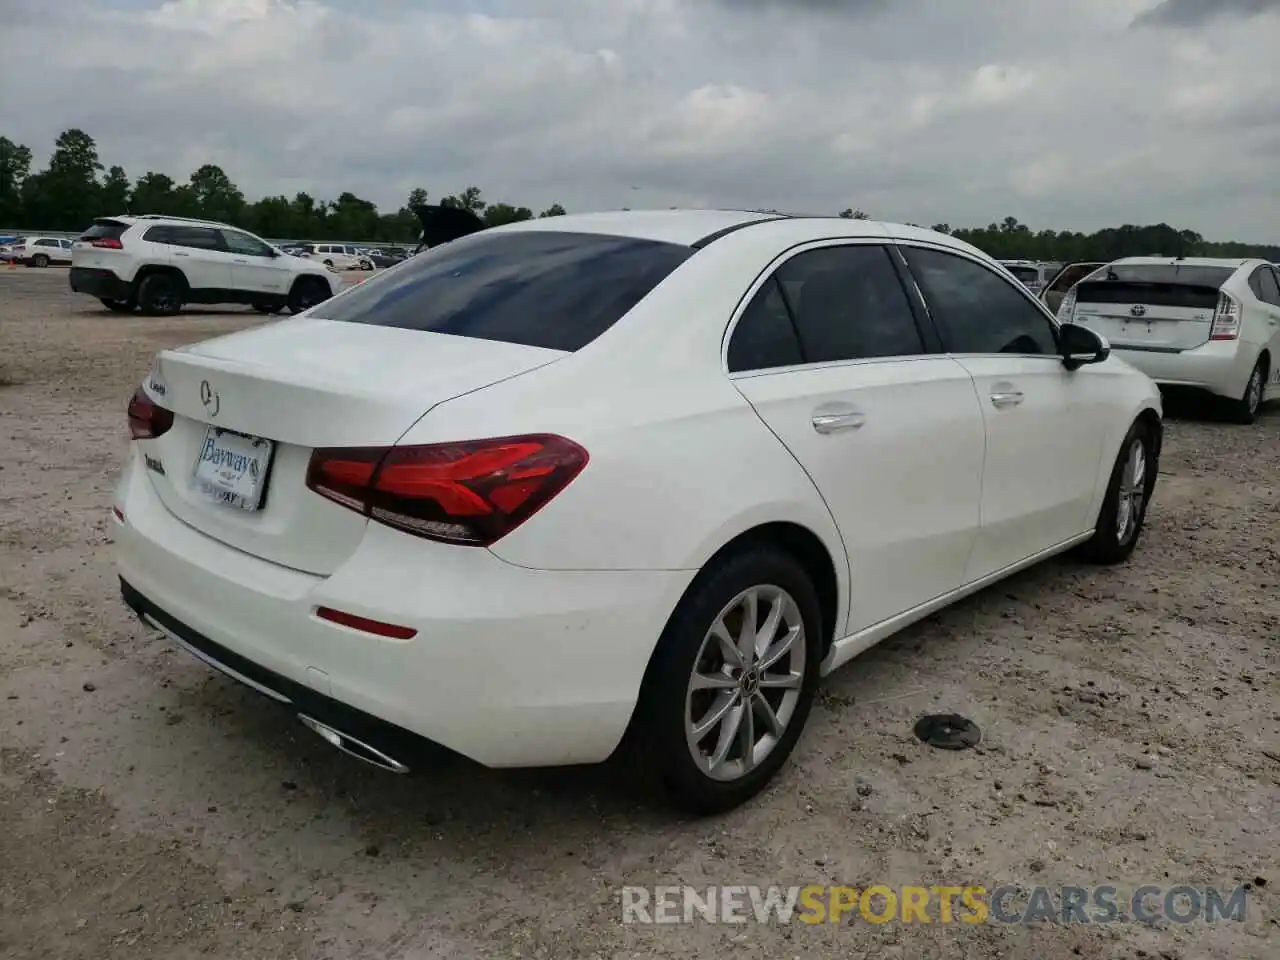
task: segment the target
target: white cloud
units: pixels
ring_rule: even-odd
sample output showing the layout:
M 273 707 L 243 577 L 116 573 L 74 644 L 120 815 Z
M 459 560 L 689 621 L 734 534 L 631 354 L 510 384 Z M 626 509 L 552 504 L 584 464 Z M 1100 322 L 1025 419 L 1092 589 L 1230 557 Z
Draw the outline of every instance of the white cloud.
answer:
M 850 205 L 883 217 L 924 223 L 983 224 L 1010 214 L 1035 226 L 1074 229 L 1163 220 L 1219 238 L 1280 240 L 1280 203 L 1272 162 L 1280 134 L 1274 87 L 1275 13 L 1209 19 L 1191 29 L 1131 27 L 1156 0 L 1079 0 L 1068 17 L 1052 0 L 974 0 L 946 5 L 926 0 L 804 0 L 522 0 L 520 4 L 445 0 L 8 0 L 0 47 L 6 90 L 0 101 L 0 133 L 31 146 L 42 163 L 60 129 L 78 125 L 96 136 L 104 162 L 122 164 L 134 178 L 152 168 L 183 177 L 204 160 L 220 163 L 248 196 L 302 189 L 327 198 L 345 189 L 393 208 L 417 185 L 439 196 L 475 183 L 492 198 L 539 207 L 558 201 L 571 209 L 684 204 L 836 211 Z

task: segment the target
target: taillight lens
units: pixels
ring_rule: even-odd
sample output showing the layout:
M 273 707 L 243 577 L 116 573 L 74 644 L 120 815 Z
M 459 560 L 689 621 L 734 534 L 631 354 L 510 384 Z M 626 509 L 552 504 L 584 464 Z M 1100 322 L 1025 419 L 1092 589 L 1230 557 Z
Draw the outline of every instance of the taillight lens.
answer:
M 103 249 L 114 249 L 118 250 L 123 249 L 123 244 L 119 239 L 111 238 L 96 238 L 90 241 L 92 247 Z
M 133 439 L 153 439 L 162 435 L 172 427 L 174 420 L 172 412 L 156 404 L 140 385 L 136 390 L 129 403 L 127 412 L 130 429 Z
M 1238 339 L 1240 332 L 1241 304 L 1228 294 L 1220 292 L 1218 304 L 1212 322 L 1209 340 L 1214 341 L 1229 341 Z
M 451 443 L 383 448 L 324 448 L 313 451 L 307 474 L 306 486 L 326 498 L 384 524 L 429 539 L 458 544 L 486 546 L 505 536 L 561 492 L 588 464 L 588 451 L 564 437 L 540 434 Z

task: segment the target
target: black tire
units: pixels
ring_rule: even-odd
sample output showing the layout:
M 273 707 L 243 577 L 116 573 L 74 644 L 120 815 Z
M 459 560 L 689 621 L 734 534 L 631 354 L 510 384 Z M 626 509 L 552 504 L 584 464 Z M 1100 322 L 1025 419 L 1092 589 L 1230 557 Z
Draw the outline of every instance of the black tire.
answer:
M 326 266 L 328 267 L 332 267 L 333 266 L 333 262 L 331 259 L 327 259 L 323 261 Z
M 1242 396 L 1231 403 L 1231 418 L 1237 423 L 1249 425 L 1256 421 L 1260 413 L 1268 374 L 1268 358 L 1264 355 L 1259 358 L 1252 371 Z
M 768 545 L 757 545 L 714 561 L 699 574 L 673 613 L 660 638 L 646 674 L 636 712 L 628 732 L 626 750 L 663 789 L 667 800 L 695 816 L 725 812 L 747 801 L 765 787 L 785 763 L 800 736 L 812 706 L 819 678 L 823 625 L 817 593 L 809 575 L 792 555 Z M 738 595 L 754 587 L 778 588 L 790 595 L 804 629 L 803 665 L 798 695 L 781 735 L 750 772 L 738 773 L 735 779 L 715 779 L 696 762 L 686 735 L 686 710 L 692 710 L 691 680 L 701 657 L 719 655 L 718 647 L 703 648 L 711 627 Z M 719 666 L 703 666 L 719 678 L 735 671 L 726 660 Z M 741 698 L 742 684 L 727 691 L 703 691 L 709 699 L 729 694 Z M 739 764 L 742 753 L 741 741 L 734 739 L 730 763 Z M 725 732 L 717 725 L 710 728 L 699 743 L 707 742 L 716 731 Z M 755 726 L 765 722 L 755 709 L 749 712 Z M 788 660 L 788 672 L 795 673 L 795 661 Z
M 360 263 L 360 269 L 367 272 L 373 270 L 374 266 L 372 262 L 367 260 L 362 260 Z
M 1140 538 L 1158 472 L 1158 452 L 1153 431 L 1145 422 L 1137 421 L 1132 425 L 1120 447 L 1110 478 L 1093 537 L 1082 545 L 1079 552 L 1082 558 L 1089 562 L 1110 565 L 1122 563 L 1130 557 Z M 1126 484 L 1129 464 L 1135 444 L 1142 446 L 1144 465 L 1141 498 L 1134 517 L 1132 499 L 1129 506 L 1131 520 L 1123 534 L 1120 530 L 1123 490 Z
M 129 300 L 121 300 L 104 298 L 100 298 L 100 302 L 109 310 L 113 312 L 124 313 L 132 312 L 135 308 L 136 304 Z
M 149 274 L 141 282 L 137 291 L 137 299 L 139 307 L 144 314 L 154 316 L 170 316 L 178 314 L 182 309 L 186 292 L 185 284 L 181 277 L 166 272 Z
M 288 298 L 288 307 L 293 314 L 297 314 L 330 298 L 332 293 L 328 283 L 319 277 L 308 277 L 304 276 L 295 281 Z
M 30 265 L 37 268 L 48 268 L 50 261 L 48 256 L 44 254 L 37 254 L 31 258 Z

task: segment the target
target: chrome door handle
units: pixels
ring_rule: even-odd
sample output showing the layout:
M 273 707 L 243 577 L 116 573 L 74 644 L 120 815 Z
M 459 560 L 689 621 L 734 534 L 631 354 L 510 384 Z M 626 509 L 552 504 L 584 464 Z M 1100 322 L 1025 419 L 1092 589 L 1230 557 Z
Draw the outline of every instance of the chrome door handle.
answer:
M 999 408 L 1018 405 L 1024 400 L 1024 394 L 1019 391 L 1007 391 L 1005 392 L 994 392 L 989 396 L 993 405 Z
M 814 430 L 820 434 L 826 435 L 847 430 L 857 429 L 865 424 L 865 416 L 859 413 L 816 415 L 811 420 Z
M 233 262 L 238 263 L 247 264 L 248 260 L 246 259 L 238 258 L 233 261 Z
M 173 254 L 173 256 L 178 257 L 188 257 L 191 255 L 184 252 L 176 251 Z

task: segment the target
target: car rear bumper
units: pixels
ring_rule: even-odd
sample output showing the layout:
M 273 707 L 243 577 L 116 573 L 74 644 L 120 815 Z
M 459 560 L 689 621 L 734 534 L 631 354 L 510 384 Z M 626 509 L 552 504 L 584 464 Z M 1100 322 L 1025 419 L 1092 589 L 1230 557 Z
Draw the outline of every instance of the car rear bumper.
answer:
M 176 519 L 157 497 L 135 447 L 117 493 L 116 556 L 127 602 L 171 635 L 240 679 L 284 697 L 297 712 L 311 715 L 377 747 L 419 737 L 490 767 L 542 766 L 603 761 L 613 752 L 629 723 L 649 655 L 693 571 L 542 571 L 513 566 L 484 549 L 438 545 L 371 523 L 357 552 L 331 577 L 316 576 L 260 560 L 218 542 Z M 411 640 L 393 640 L 321 620 L 314 615 L 318 605 L 419 630 Z
M 127 300 L 131 293 L 130 284 L 120 278 L 112 271 L 98 268 L 74 267 L 69 270 L 69 283 L 72 291 L 103 299 L 120 300 Z
M 1236 399 L 1242 396 L 1257 357 L 1258 349 L 1240 341 L 1208 342 L 1195 349 L 1178 352 L 1165 352 L 1150 350 L 1135 350 L 1117 346 L 1113 348 L 1114 354 L 1144 373 L 1161 386 L 1195 388 L 1221 396 Z

